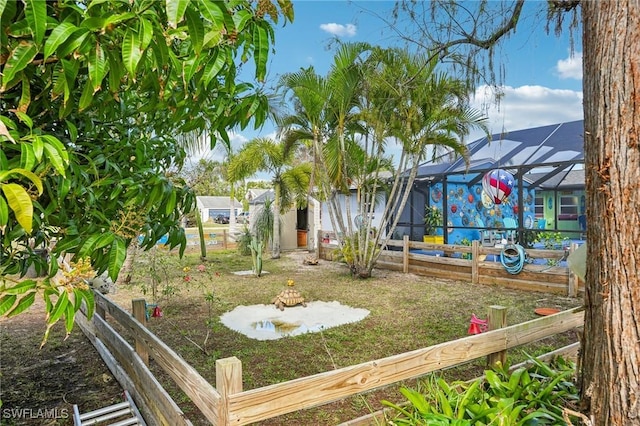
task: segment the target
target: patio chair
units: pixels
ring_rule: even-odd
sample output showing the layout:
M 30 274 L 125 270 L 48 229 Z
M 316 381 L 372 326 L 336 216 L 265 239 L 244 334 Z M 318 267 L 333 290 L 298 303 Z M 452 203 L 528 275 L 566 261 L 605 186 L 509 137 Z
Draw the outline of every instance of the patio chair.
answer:
M 504 217 L 503 220 L 505 231 L 504 237 L 510 244 L 514 244 L 516 242 L 517 224 L 516 219 L 509 217 Z
M 490 247 L 494 247 L 496 243 L 497 239 L 495 231 L 489 230 L 480 229 L 479 231 L 481 244 L 483 246 Z M 485 225 L 482 219 L 479 218 L 476 220 L 478 227 L 483 228 Z

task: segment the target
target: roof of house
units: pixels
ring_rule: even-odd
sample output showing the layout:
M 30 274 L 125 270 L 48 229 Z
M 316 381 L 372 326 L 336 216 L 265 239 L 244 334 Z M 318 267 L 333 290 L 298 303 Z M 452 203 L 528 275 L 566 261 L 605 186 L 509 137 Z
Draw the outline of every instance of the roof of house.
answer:
M 198 196 L 196 197 L 199 207 L 205 209 L 230 209 L 230 196 Z M 234 208 L 242 208 L 242 204 L 238 201 L 234 199 Z
M 245 197 L 248 201 L 251 201 L 263 194 L 269 191 L 273 191 L 271 189 L 251 188 L 247 190 Z
M 255 205 L 256 204 L 263 204 L 268 200 L 273 200 L 274 198 L 274 190 L 272 189 L 267 189 L 269 190 L 264 190 L 258 195 L 249 201 L 249 204 Z
M 540 172 L 552 176 L 562 176 L 564 171 L 570 172 L 576 165 L 584 163 L 584 125 L 583 120 L 561 123 L 509 132 L 494 134 L 490 138 L 484 137 L 468 144 L 469 156 L 468 168 L 464 158 L 457 158 L 452 161 L 447 154 L 441 156 L 434 161 L 425 162 L 418 169 L 418 179 L 442 179 L 444 175 L 470 173 L 482 173 L 498 167 L 505 169 L 519 170 L 524 173 L 539 168 Z

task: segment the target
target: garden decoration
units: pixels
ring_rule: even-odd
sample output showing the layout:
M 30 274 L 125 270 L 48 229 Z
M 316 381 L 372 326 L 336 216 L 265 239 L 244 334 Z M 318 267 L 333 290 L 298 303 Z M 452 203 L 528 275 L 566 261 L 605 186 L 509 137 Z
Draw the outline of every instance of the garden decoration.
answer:
M 306 265 L 314 265 L 312 266 L 318 265 L 318 258 L 313 256 L 306 256 L 303 260 L 303 264 Z
M 512 175 L 508 172 L 502 169 L 494 169 L 483 176 L 482 184 L 484 191 L 490 198 L 493 203 L 500 204 L 505 201 L 512 191 L 515 181 Z
M 289 307 L 301 304 L 304 308 L 306 305 L 304 298 L 298 290 L 294 288 L 294 280 L 288 280 L 287 283 L 288 288 L 284 290 L 274 298 L 272 302 L 277 308 L 284 312 L 284 306 Z
M 488 320 L 485 320 L 478 318 L 472 312 L 472 315 L 468 332 L 470 335 L 474 335 L 479 334 L 488 330 Z
M 263 242 L 256 237 L 252 237 L 251 241 L 249 246 L 251 251 L 253 266 L 253 273 L 258 277 L 260 277 L 262 273 L 262 264 Z

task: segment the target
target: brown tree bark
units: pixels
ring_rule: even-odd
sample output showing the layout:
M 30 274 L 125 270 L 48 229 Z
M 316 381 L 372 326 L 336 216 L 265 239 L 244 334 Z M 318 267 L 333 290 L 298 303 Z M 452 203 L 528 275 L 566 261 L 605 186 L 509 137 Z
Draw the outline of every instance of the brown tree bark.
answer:
M 588 255 L 585 300 L 586 307 L 584 337 L 581 364 L 583 401 L 590 412 L 593 425 L 640 425 L 640 144 L 640 5 L 638 0 L 582 1 L 583 25 L 584 107 L 585 125 L 585 155 L 588 227 L 587 232 Z

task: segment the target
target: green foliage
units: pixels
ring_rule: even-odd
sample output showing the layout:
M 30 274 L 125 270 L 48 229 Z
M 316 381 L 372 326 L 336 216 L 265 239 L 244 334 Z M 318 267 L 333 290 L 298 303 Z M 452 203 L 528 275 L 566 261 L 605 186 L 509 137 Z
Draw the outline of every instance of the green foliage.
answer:
M 245 225 L 242 232 L 239 237 L 236 238 L 238 252 L 243 256 L 251 255 L 251 250 L 250 246 L 252 238 L 252 235 L 248 227 Z
M 443 226 L 443 215 L 441 210 L 434 206 L 425 206 L 425 215 L 424 219 L 425 227 L 425 233 L 428 235 L 435 235 L 436 229 Z
M 185 248 L 186 240 L 179 220 L 196 206 L 192 192 L 174 172 L 182 166 L 186 154 L 178 139 L 181 134 L 204 130 L 229 145 L 228 128 L 262 124 L 267 117 L 267 97 L 254 84 L 237 82 L 237 61 L 255 60 L 257 81 L 265 79 L 268 50 L 273 41 L 273 27 L 281 16 L 288 22 L 294 17 L 290 1 L 230 2 L 164 0 L 86 1 L 0 1 L 0 189 L 0 274 L 2 278 L 0 298 L 8 306 L 7 291 L 13 283 L 3 278 L 10 274 L 24 275 L 30 265 L 40 261 L 33 247 L 50 247 L 53 259 L 69 253 L 77 261 L 88 256 L 97 274 L 107 271 L 115 282 L 131 241 L 141 235 L 144 250 L 154 247 L 157 240 L 166 234 L 169 246 Z M 49 267 L 51 277 L 58 268 L 56 260 Z M 50 315 L 55 305 L 46 307 Z
M 507 367 L 498 364 L 491 370 L 486 370 L 484 378 L 468 382 L 457 381 L 450 384 L 440 378 L 433 376 L 428 380 L 422 382 L 422 387 L 417 389 L 404 387 L 399 390 L 407 399 L 409 405 L 399 405 L 386 401 L 382 402 L 396 411 L 397 416 L 391 420 L 389 424 L 398 425 L 487 425 L 519 426 L 564 424 L 563 409 L 570 406 L 573 411 L 578 398 L 578 387 L 571 381 L 575 373 L 575 364 L 558 357 L 550 366 L 532 357 L 529 357 L 529 365 L 510 372 Z
M 535 242 L 541 242 L 545 249 L 561 249 L 563 245 L 563 242 L 570 240 L 568 237 L 563 237 L 562 233 L 558 232 L 546 231 L 537 234 Z

